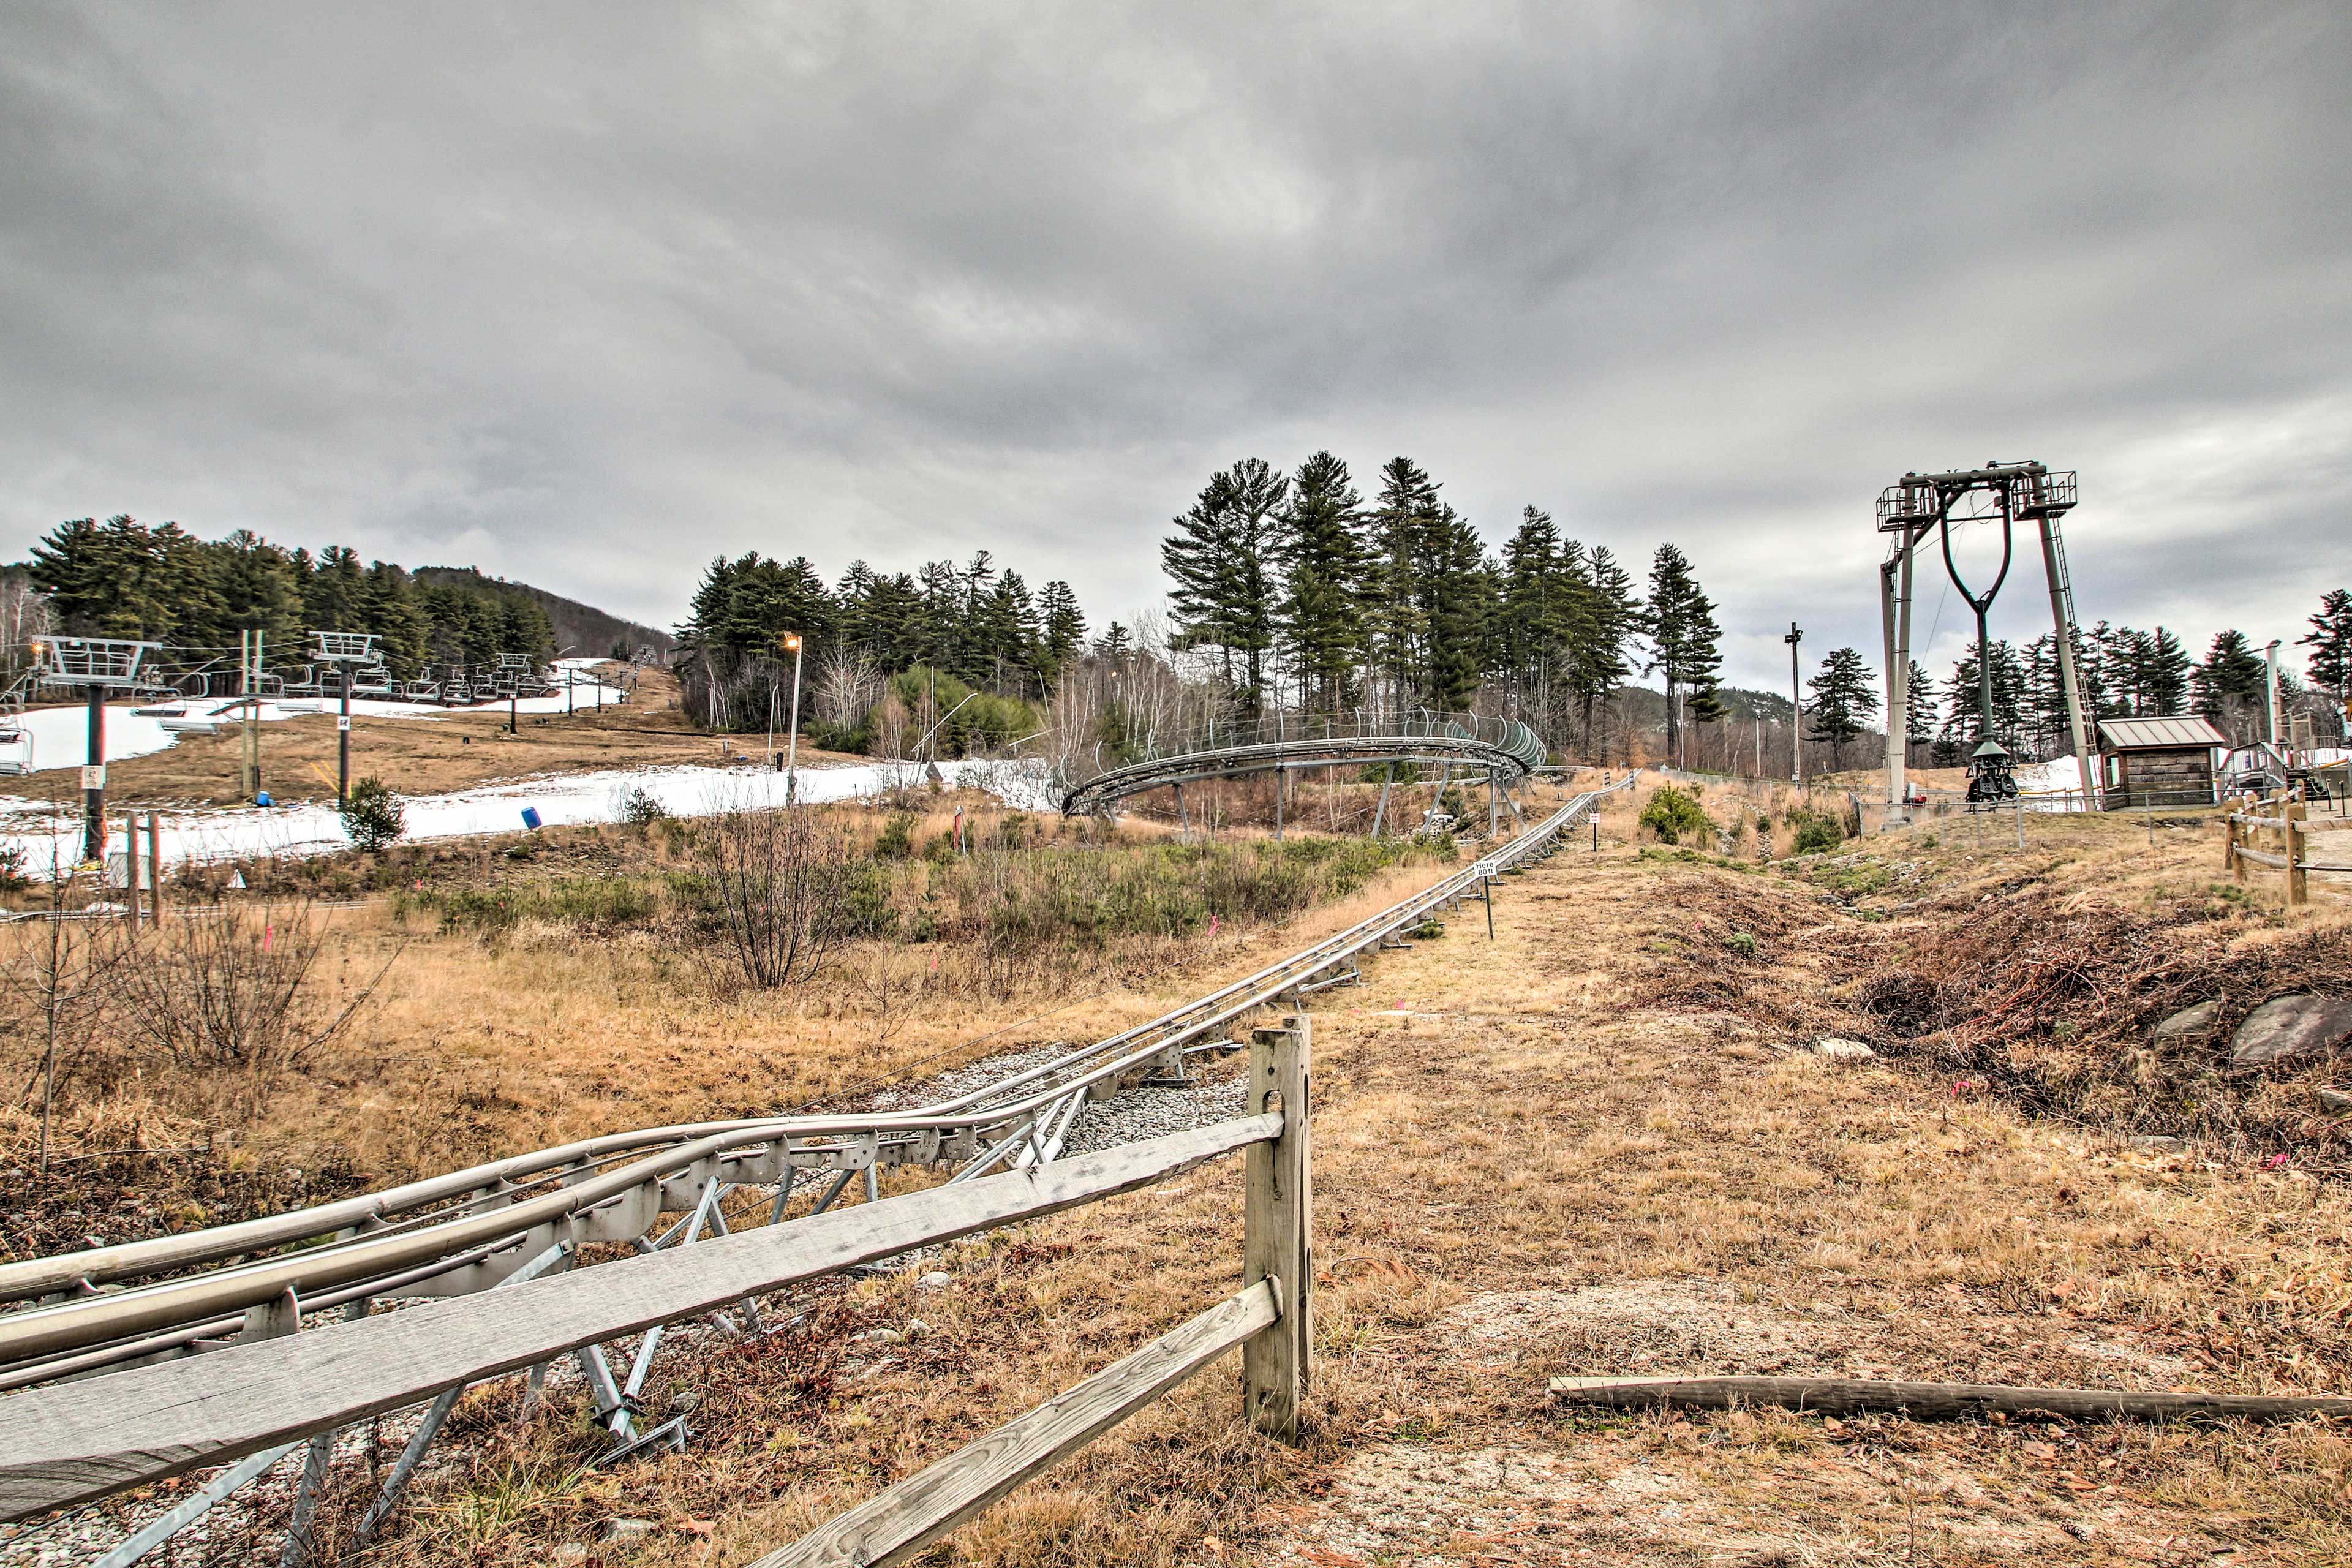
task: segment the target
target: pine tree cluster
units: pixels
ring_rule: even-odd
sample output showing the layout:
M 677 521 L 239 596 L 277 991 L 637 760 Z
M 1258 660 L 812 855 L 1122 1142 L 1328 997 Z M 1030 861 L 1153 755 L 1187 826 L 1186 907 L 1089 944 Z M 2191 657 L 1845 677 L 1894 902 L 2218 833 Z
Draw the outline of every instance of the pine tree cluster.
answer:
M 556 651 L 546 610 L 521 589 L 478 578 L 465 585 L 421 584 L 395 563 L 365 563 L 347 546 L 289 550 L 242 529 L 215 541 L 198 540 L 171 521 L 153 527 L 120 514 L 102 522 L 88 518 L 63 522 L 32 546 L 29 580 L 47 596 L 58 630 L 68 635 L 161 641 L 175 663 L 235 658 L 242 630 L 259 629 L 272 666 L 300 660 L 310 631 L 374 633 L 393 679 L 412 679 L 427 665 L 490 663 L 499 653 L 523 653 L 541 661 Z
M 792 660 L 782 641 L 788 633 L 800 636 L 805 698 L 833 683 L 843 689 L 824 721 L 840 732 L 826 739 L 845 745 L 865 722 L 867 708 L 882 695 L 883 677 L 931 669 L 956 682 L 958 696 L 973 691 L 1022 701 L 1048 693 L 1064 668 L 1084 651 L 1087 622 L 1068 583 L 1050 581 L 1034 594 L 1021 573 L 999 567 L 984 549 L 960 566 L 949 560 L 928 563 L 916 574 L 883 574 L 860 559 L 831 588 L 806 556 L 781 562 L 753 552 L 711 562 L 677 630 L 683 658 L 679 662 L 688 712 L 721 730 L 756 729 L 767 721 L 772 689 L 791 678 Z
M 1244 714 L 1276 704 L 1329 713 L 1361 705 L 1465 710 L 1490 691 L 1507 712 L 1559 734 L 1575 733 L 1590 755 L 1605 747 L 1614 692 L 1640 668 L 1666 679 L 1670 744 L 1684 719 L 1717 720 L 1720 629 L 1685 556 L 1670 543 L 1658 549 L 1645 601 L 1610 549 L 1564 538 L 1549 515 L 1530 504 L 1499 555 L 1488 551 L 1472 522 L 1439 496 L 1442 486 L 1408 457 L 1384 463 L 1368 501 L 1343 459 L 1323 450 L 1286 476 L 1255 457 L 1213 474 L 1162 543 L 1162 564 L 1171 581 L 1177 647 L 1213 654 L 1219 679 Z

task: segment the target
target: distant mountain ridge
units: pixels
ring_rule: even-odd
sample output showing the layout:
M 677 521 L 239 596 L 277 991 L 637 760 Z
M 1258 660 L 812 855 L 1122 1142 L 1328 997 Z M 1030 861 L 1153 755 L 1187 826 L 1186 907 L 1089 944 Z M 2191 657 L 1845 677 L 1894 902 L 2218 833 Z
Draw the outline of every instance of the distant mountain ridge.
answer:
M 496 586 L 526 594 L 546 610 L 558 647 L 570 647 L 582 657 L 625 656 L 648 645 L 665 657 L 676 647 L 676 638 L 670 633 L 614 616 L 595 607 L 525 583 L 486 576 L 474 567 L 419 566 L 410 574 L 418 584 L 448 586 Z

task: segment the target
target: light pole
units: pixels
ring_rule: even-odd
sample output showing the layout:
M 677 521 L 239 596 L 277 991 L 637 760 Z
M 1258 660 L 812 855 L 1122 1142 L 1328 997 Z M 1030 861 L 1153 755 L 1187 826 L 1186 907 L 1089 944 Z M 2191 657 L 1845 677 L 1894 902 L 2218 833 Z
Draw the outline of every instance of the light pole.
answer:
M 788 716 L 788 746 L 786 765 L 788 806 L 796 802 L 796 747 L 798 706 L 803 639 L 798 633 L 788 633 L 783 636 L 783 647 L 793 655 L 793 668 L 791 705 Z
M 1792 784 L 1801 790 L 1803 784 L 1801 755 L 1802 732 L 1801 728 L 1801 695 L 1799 648 L 1802 635 L 1798 624 L 1792 621 L 1790 631 L 1782 639 L 1790 647 L 1791 655 L 1792 708 Z

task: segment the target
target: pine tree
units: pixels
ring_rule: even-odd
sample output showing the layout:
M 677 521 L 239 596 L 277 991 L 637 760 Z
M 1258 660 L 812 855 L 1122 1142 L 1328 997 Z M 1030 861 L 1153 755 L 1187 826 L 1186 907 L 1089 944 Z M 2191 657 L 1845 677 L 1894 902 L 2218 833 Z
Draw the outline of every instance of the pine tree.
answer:
M 1171 596 L 1180 647 L 1214 647 L 1219 650 L 1225 686 L 1239 695 L 1244 711 L 1257 711 L 1266 685 L 1265 658 L 1275 645 L 1276 514 L 1288 489 L 1288 481 L 1260 458 L 1244 458 L 1211 479 L 1188 512 L 1173 521 L 1176 531 L 1162 542 L 1162 564 L 1175 585 Z
M 2194 671 L 2199 711 L 2242 743 L 2255 738 L 2262 728 L 2256 718 L 2267 706 L 2267 665 L 2241 631 L 2231 628 L 2215 635 L 2204 662 Z
M 1431 534 L 1430 563 L 1424 579 L 1426 620 L 1429 629 L 1429 693 L 1438 709 L 1451 710 L 1469 709 L 1485 673 L 1495 596 L 1495 577 L 1473 525 L 1447 506 L 1442 507 Z
M 1602 725 L 1609 699 L 1633 673 L 1627 649 L 1645 621 L 1646 610 L 1633 592 L 1633 578 L 1606 546 L 1595 546 L 1586 558 L 1585 576 L 1591 585 L 1570 627 L 1567 673 L 1570 692 L 1578 707 L 1582 744 L 1588 756 L 1597 761 L 1607 752 Z
M 1366 612 L 1371 667 L 1388 689 L 1390 700 L 1402 707 L 1427 696 L 1423 676 L 1428 624 L 1422 589 L 1426 581 L 1429 538 L 1438 521 L 1437 483 L 1408 458 L 1400 455 L 1382 466 L 1381 487 L 1368 524 L 1371 559 Z
M 2306 668 L 2313 684 L 2330 692 L 2340 713 L 2347 706 L 2347 693 L 2352 693 L 2352 591 L 2338 589 L 2325 592 L 2318 613 L 2309 618 L 2313 632 L 2297 639 L 2297 645 L 2313 648 Z
M 1044 658 L 1049 681 L 1057 680 L 1062 671 L 1081 653 L 1087 625 L 1074 591 L 1066 581 L 1055 580 L 1045 584 L 1039 596 Z
M 1925 668 L 1915 660 L 1910 663 L 1906 692 L 1906 762 L 1909 747 L 1929 743 L 1935 737 L 1937 699 L 1934 681 Z
M 1873 689 L 1874 672 L 1865 667 L 1858 651 L 1851 647 L 1831 650 L 1806 685 L 1811 694 L 1812 740 L 1828 742 L 1832 749 L 1832 770 L 1843 769 L 1843 745 L 1861 733 L 1880 705 Z
M 1943 738 L 1955 742 L 1971 742 L 1985 734 L 2015 750 L 2023 723 L 2024 678 L 2015 647 L 2005 640 L 1997 638 L 1990 647 L 1993 709 L 1989 725 L 1982 722 L 1979 712 L 1980 691 L 1977 647 L 1972 643 L 1967 647 L 1946 689 L 1948 705 Z
M 1285 576 L 1276 618 L 1290 671 L 1299 684 L 1304 702 L 1312 709 L 1333 714 L 1349 702 L 1353 675 L 1365 648 L 1360 617 L 1367 589 L 1368 552 L 1360 531 L 1361 500 L 1347 464 L 1328 451 L 1319 451 L 1299 465 L 1279 519 L 1277 556 Z
M 1666 719 L 1668 754 L 1679 762 L 1681 755 L 1681 693 L 1691 692 L 1691 718 L 1706 723 L 1720 718 L 1723 711 L 1716 693 L 1720 662 L 1719 630 L 1713 617 L 1714 605 L 1699 588 L 1687 558 L 1673 543 L 1662 543 L 1654 556 L 1646 626 L 1653 647 L 1653 668 L 1664 671 L 1666 683 Z

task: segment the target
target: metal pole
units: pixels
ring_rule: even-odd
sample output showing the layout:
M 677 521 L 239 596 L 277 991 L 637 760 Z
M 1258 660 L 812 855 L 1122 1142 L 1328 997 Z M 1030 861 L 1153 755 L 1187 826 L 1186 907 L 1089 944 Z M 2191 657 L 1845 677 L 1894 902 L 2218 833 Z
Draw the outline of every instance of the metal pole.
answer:
M 2267 740 L 2274 750 L 2279 746 L 2279 682 L 2277 656 L 2281 643 L 2279 639 L 2273 639 L 2266 648 L 2266 701 Z
M 1792 782 L 1799 789 L 1803 786 L 1803 775 L 1801 754 L 1801 695 L 1799 648 L 1802 635 L 1801 628 L 1792 620 L 1789 633 L 1783 639 L 1790 648 L 1792 693 Z
M 1886 695 L 1886 759 L 1888 777 L 1887 822 L 1891 824 L 1902 807 L 1903 745 L 1906 728 L 1899 720 L 1903 710 L 1902 676 L 1895 658 L 1895 562 L 1882 563 L 1880 594 Z
M 1275 810 L 1275 827 L 1274 837 L 1276 842 L 1282 841 L 1284 826 L 1284 771 L 1278 763 L 1274 770 Z
M 796 799 L 796 752 L 798 698 L 801 683 L 802 662 L 803 651 L 803 639 L 796 636 L 792 641 L 794 657 L 791 707 L 788 717 L 787 787 L 787 804 L 792 805 Z
M 87 686 L 87 755 L 83 776 L 86 812 L 84 860 L 102 863 L 105 835 L 103 814 L 105 789 L 104 688 L 94 682 Z
M 1899 683 L 1893 688 L 1898 695 L 1897 708 L 1889 713 L 1889 728 L 1900 723 L 1903 739 L 1892 752 L 1895 760 L 1895 783 L 1903 786 L 1897 792 L 1898 800 L 1907 798 L 1908 723 L 1911 661 L 1909 658 L 1911 627 L 1913 575 L 1916 544 L 1922 531 L 1906 529 L 1898 560 L 1894 667 L 1899 673 Z M 1902 807 L 1905 821 L 1910 820 L 1907 804 Z
M 126 835 L 126 900 L 131 924 L 134 930 L 142 923 L 139 892 L 141 849 L 138 816 L 134 812 L 128 820 Z
M 2055 517 L 2044 516 L 2038 520 L 2047 581 L 2051 596 L 2063 696 L 2067 713 L 2071 748 L 2077 763 L 2078 778 L 2087 810 L 2096 800 L 2095 768 L 2082 698 L 2074 651 L 2070 592 Z
M 351 690 L 353 680 L 353 666 L 346 662 L 338 664 L 340 691 L 338 794 L 339 801 L 348 802 L 351 718 Z

